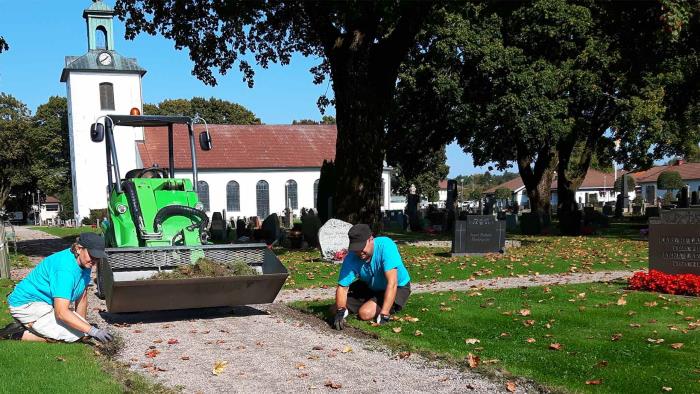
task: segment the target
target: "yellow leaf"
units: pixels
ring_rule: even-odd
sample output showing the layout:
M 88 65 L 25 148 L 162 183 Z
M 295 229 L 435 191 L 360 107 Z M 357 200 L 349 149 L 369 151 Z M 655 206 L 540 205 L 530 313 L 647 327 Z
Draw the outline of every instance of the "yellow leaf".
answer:
M 672 388 L 670 387 L 664 387 L 666 386 L 662 387 L 662 391 L 667 392 L 668 392 L 672 391 Z
M 219 376 L 226 368 L 228 363 L 227 361 L 216 361 L 212 370 L 212 374 Z
M 401 327 L 395 327 L 391 329 L 393 330 L 392 331 L 395 333 L 399 333 L 403 330 L 402 329 Z
M 617 305 L 619 306 L 623 306 L 627 304 L 626 298 L 622 297 L 617 300 Z
M 673 349 L 679 349 L 683 347 L 684 345 L 684 343 L 674 343 L 670 345 Z
M 347 353 L 352 352 L 352 348 L 350 346 L 346 345 L 341 351 L 341 353 Z
M 423 334 L 423 332 L 419 330 L 416 330 L 414 334 L 414 336 L 422 336 Z
M 467 338 L 469 339 L 465 339 L 466 344 L 473 344 L 480 343 L 480 340 L 475 338 Z
M 468 364 L 470 368 L 475 368 L 479 365 L 480 359 L 480 357 L 474 355 L 470 352 L 467 357 Z

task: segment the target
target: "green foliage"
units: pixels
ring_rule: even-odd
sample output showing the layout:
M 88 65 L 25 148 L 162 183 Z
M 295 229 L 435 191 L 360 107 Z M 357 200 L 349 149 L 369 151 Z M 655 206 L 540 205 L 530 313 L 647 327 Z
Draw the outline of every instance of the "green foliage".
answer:
M 502 188 L 497 188 L 494 193 L 496 199 L 501 200 L 510 200 L 512 197 L 513 193 L 509 188 L 501 187 Z
M 336 121 L 335 117 L 327 115 L 324 115 L 320 121 L 317 121 L 310 119 L 293 120 L 291 125 L 335 125 Z
M 4 37 L 0 36 L 0 53 L 4 52 L 2 51 L 6 51 L 10 48 L 9 47 Z
M 404 156 L 397 159 L 396 162 L 388 162 L 394 167 L 394 171 L 392 175 L 392 191 L 397 194 L 404 195 L 408 195 L 411 185 L 415 185 L 417 194 L 425 197 L 430 201 L 436 201 L 439 193 L 439 182 L 447 177 L 449 171 L 449 167 L 446 163 L 446 150 L 444 146 L 437 150 L 426 156 L 416 152 L 404 151 Z M 396 146 L 403 146 L 403 142 L 409 142 L 403 140 L 392 145 L 391 151 L 396 151 Z
M 679 172 L 667 170 L 660 173 L 657 179 L 657 188 L 659 189 L 672 191 L 682 188 L 684 185 L 683 181 Z
M 58 198 L 60 202 L 62 208 L 58 215 L 61 220 L 69 220 L 74 218 L 74 214 L 73 199 L 72 190 L 69 188 L 59 194 Z
M 318 209 L 318 217 L 323 225 L 328 219 L 332 218 L 335 211 L 335 202 L 332 203 L 332 212 L 329 216 L 329 198 L 333 196 L 337 181 L 336 174 L 336 168 L 334 162 L 324 160 L 320 170 L 320 175 L 318 189 L 316 206 Z
M 108 217 L 108 208 L 102 209 L 90 209 L 90 213 L 88 217 L 84 217 L 81 222 L 82 225 L 97 225 L 99 228 L 99 224 L 102 222 L 103 218 Z
M 36 182 L 36 186 L 47 195 L 52 195 L 62 192 L 70 182 L 70 153 L 68 137 L 68 118 L 67 99 L 63 97 L 51 96 L 47 102 L 39 106 L 33 118 L 34 126 L 29 137 L 32 146 L 31 161 L 31 172 Z
M 193 117 L 198 113 L 208 124 L 234 124 L 238 125 L 261 124 L 260 119 L 256 117 L 254 113 L 242 106 L 238 104 L 212 97 L 207 100 L 201 97 L 194 97 L 191 99 L 167 99 L 158 104 L 144 104 L 144 114 L 153 115 L 161 115 L 188 116 Z
M 633 176 L 627 176 L 623 175 L 623 176 L 618 177 L 614 184 L 614 191 L 622 193 L 623 191 L 623 183 L 622 185 L 623 179 L 626 179 L 627 185 L 627 189 L 628 191 L 632 191 L 634 190 L 636 186 L 636 182 Z
M 11 191 L 16 193 L 16 189 L 23 187 L 27 188 L 31 187 L 32 178 L 29 170 L 31 166 L 31 142 L 28 136 L 32 127 L 30 113 L 26 105 L 10 95 L 0 92 L 0 208 L 4 207 Z

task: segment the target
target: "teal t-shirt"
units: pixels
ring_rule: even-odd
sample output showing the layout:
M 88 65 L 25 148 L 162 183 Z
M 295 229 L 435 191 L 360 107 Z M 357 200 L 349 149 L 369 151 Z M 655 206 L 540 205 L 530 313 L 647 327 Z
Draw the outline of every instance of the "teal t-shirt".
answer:
M 359 279 L 367 283 L 372 290 L 379 291 L 385 290 L 387 286 L 385 272 L 393 269 L 397 269 L 397 282 L 398 286 L 406 286 L 410 281 L 410 277 L 394 241 L 386 237 L 378 237 L 374 239 L 374 249 L 372 257 L 369 262 L 362 261 L 355 253 L 348 253 L 344 260 L 340 271 L 338 283 L 341 286 L 346 287 L 350 286 L 353 282 Z
M 53 306 L 53 298 L 62 298 L 71 301 L 76 301 L 82 295 L 90 281 L 91 269 L 80 267 L 76 258 L 70 250 L 66 249 L 49 256 L 40 262 L 15 288 L 8 298 L 9 306 L 18 307 L 33 302 L 44 302 Z

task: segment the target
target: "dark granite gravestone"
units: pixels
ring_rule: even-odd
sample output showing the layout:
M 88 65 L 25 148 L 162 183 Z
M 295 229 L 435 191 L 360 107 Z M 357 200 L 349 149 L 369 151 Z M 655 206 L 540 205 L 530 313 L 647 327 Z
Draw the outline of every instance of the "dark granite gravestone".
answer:
M 448 180 L 447 185 L 447 194 L 446 203 L 447 217 L 446 230 L 451 230 L 454 226 L 454 222 L 456 219 L 456 212 L 458 195 L 458 191 L 457 184 L 456 180 Z
M 226 241 L 226 223 L 224 220 L 221 212 L 213 212 L 212 216 L 210 228 L 210 232 L 212 240 L 219 241 Z
M 698 192 L 696 191 L 692 191 L 691 196 L 691 205 L 698 205 L 699 203 L 698 196 Z
M 512 231 L 514 231 L 518 229 L 518 215 L 516 214 L 508 214 L 505 216 L 506 226 L 507 230 Z
M 679 207 L 680 208 L 688 208 L 689 206 L 689 189 L 687 185 L 680 190 Z
M 249 234 L 247 230 L 247 225 L 245 220 L 241 218 L 236 219 L 236 231 L 237 237 L 248 236 L 249 236 Z
M 659 217 L 660 213 L 660 211 L 659 207 L 655 206 L 650 206 L 645 209 L 645 215 L 648 217 Z
M 607 203 L 603 206 L 603 214 L 607 216 L 612 216 L 614 213 L 614 206 Z
M 650 218 L 649 235 L 649 268 L 667 273 L 675 274 L 688 273 L 700 275 L 700 209 L 674 209 L 672 210 L 662 210 L 660 218 Z
M 414 193 L 407 195 L 407 204 L 406 208 L 409 220 L 409 224 L 411 231 L 420 231 L 421 227 L 420 221 L 418 213 L 418 205 L 420 200 L 420 196 Z
M 321 222 L 312 209 L 301 218 L 302 222 L 301 226 L 304 239 L 305 239 L 309 247 L 315 248 L 319 246 L 318 233 L 321 227 Z
M 268 245 L 272 244 L 279 239 L 281 231 L 280 228 L 280 222 L 278 217 L 276 213 L 272 213 L 262 222 L 261 229 L 262 230 L 260 234 L 259 239 L 263 240 Z
M 505 221 L 499 221 L 491 215 L 469 215 L 466 221 L 456 221 L 453 236 L 451 256 L 479 255 L 487 253 L 492 253 L 503 252 L 505 245 Z

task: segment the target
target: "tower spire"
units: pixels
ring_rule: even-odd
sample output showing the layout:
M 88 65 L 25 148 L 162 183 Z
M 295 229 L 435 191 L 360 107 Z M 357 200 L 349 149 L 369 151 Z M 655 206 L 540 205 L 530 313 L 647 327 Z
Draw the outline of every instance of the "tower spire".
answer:
M 113 31 L 113 18 L 115 14 L 114 10 L 100 0 L 93 0 L 92 6 L 84 10 L 83 15 L 87 23 L 88 45 L 88 50 L 114 50 Z

